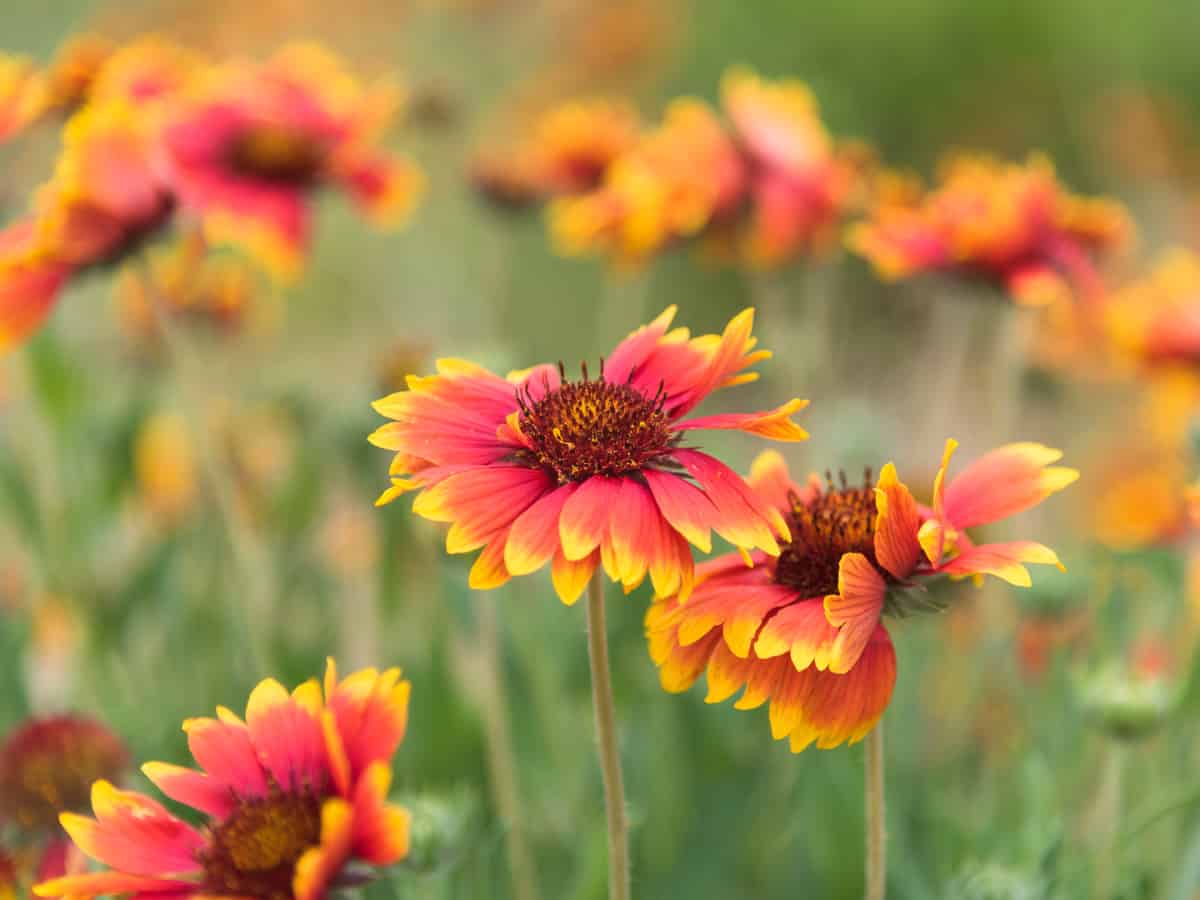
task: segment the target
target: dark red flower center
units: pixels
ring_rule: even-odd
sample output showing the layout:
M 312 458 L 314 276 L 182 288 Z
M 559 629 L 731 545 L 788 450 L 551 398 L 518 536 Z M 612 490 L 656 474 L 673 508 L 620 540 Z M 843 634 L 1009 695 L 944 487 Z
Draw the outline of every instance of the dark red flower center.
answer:
M 327 154 L 327 148 L 308 134 L 289 128 L 274 125 L 265 124 L 254 126 L 237 137 L 229 148 L 229 163 L 236 172 L 251 177 L 288 184 L 309 185 L 319 176 Z
M 602 370 L 599 379 L 589 380 L 585 365 L 582 380 L 564 383 L 535 401 L 528 390 L 517 395 L 520 407 L 519 428 L 533 446 L 528 453 L 536 464 L 553 473 L 560 483 L 579 481 L 598 475 L 617 476 L 639 470 L 670 452 L 674 440 L 668 416 L 664 411 L 665 395 L 661 389 L 649 398 L 629 384 L 618 384 L 606 381 Z
M 223 895 L 253 897 L 262 900 L 290 900 L 293 894 L 293 883 L 296 865 L 304 851 L 320 843 L 320 800 L 310 792 L 290 793 L 274 787 L 265 798 L 245 799 L 229 817 L 212 828 L 210 845 L 201 856 L 205 877 L 205 892 Z
M 80 812 L 88 810 L 91 786 L 97 779 L 120 780 L 128 761 L 126 752 L 120 740 L 105 727 L 94 721 L 73 716 L 62 716 L 33 721 L 15 732 L 0 749 L 0 819 L 7 819 L 27 829 L 53 828 L 57 826 L 59 813 L 69 811 Z
M 840 475 L 840 487 L 835 489 L 831 477 L 827 475 L 828 489 L 807 505 L 793 496 L 791 512 L 787 516 L 792 540 L 783 547 L 776 565 L 775 579 L 779 583 L 795 589 L 804 597 L 817 597 L 837 593 L 839 563 L 844 553 L 859 552 L 875 563 L 874 541 L 876 512 L 875 498 L 868 471 L 862 487 L 848 487 L 844 473 Z

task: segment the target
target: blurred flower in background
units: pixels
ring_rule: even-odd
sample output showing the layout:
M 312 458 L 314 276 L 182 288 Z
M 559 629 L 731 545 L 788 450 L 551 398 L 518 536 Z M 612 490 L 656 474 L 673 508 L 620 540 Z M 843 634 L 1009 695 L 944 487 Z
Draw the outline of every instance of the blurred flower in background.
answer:
M 231 62 L 208 71 L 184 102 L 172 110 L 163 133 L 163 150 L 171 183 L 184 209 L 198 216 L 207 239 L 214 243 L 231 242 L 245 247 L 275 274 L 291 277 L 298 275 L 310 241 L 310 193 L 326 183 L 342 187 L 378 224 L 397 225 L 411 210 L 421 183 L 419 173 L 409 160 L 383 151 L 377 143 L 400 99 L 390 86 L 363 87 L 346 71 L 339 60 L 312 43 L 285 48 L 263 63 Z
M 1124 740 L 1134 740 L 1151 736 L 1163 726 L 1179 702 L 1183 685 L 1174 653 L 1161 638 L 1148 638 L 1135 643 L 1119 657 L 1108 661 L 1086 674 L 1080 675 L 1078 689 L 1083 709 L 1095 727 L 1109 736 Z
M 948 157 L 939 169 L 937 186 L 924 196 L 890 192 L 881 199 L 868 222 L 853 226 L 848 235 L 849 246 L 870 260 L 881 277 L 894 280 L 930 271 L 962 272 L 999 285 L 1017 304 L 1042 305 L 1073 298 L 1096 302 L 1106 293 L 1096 263 L 1127 243 L 1133 228 L 1124 208 L 1113 201 L 1070 194 L 1059 182 L 1048 158 L 1035 154 L 1023 165 L 1005 163 L 981 154 L 958 154 Z

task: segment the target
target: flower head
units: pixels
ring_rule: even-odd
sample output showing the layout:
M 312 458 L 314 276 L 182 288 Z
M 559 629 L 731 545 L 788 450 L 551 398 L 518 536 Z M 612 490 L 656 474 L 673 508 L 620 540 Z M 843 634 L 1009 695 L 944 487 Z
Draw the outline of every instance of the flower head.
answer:
M 755 552 L 750 567 L 734 553 L 700 565 L 691 598 L 661 594 L 645 616 L 651 658 L 659 666 L 662 686 L 671 692 L 686 690 L 703 673 L 708 673 L 708 702 L 719 702 L 746 688 L 736 707 L 748 710 L 769 701 L 772 736 L 789 739 L 797 752 L 815 742 L 821 749 L 859 740 L 874 726 L 889 702 L 896 674 L 896 656 L 882 615 L 920 609 L 922 583 L 938 575 L 995 575 L 1016 584 L 1030 583 L 1022 563 L 1058 563 L 1053 550 L 1031 542 L 972 546 L 961 529 L 932 554 L 922 545 L 937 512 L 921 508 L 889 462 L 873 484 L 868 476 L 861 484 L 811 477 L 805 485 L 793 483 L 781 456 L 769 451 L 758 458 L 748 480 L 757 496 L 785 516 L 790 533 L 777 559 Z M 1044 476 L 1044 460 L 1053 453 L 1040 445 L 1011 445 L 984 456 L 942 491 L 941 515 L 953 515 L 961 528 L 1006 516 L 1027 508 L 1070 481 L 1065 475 Z M 1034 446 L 1031 470 L 1010 462 L 1029 459 Z
M 163 133 L 163 149 L 168 170 L 181 204 L 199 217 L 208 238 L 215 242 L 233 242 L 248 247 L 279 275 L 295 275 L 309 245 L 310 195 L 319 185 L 340 185 L 376 222 L 398 224 L 412 207 L 420 184 L 419 173 L 408 160 L 385 153 L 377 142 L 395 107 L 395 91 L 364 88 L 343 69 L 338 61 L 313 45 L 296 45 L 284 49 L 262 64 L 234 63 L 213 69 L 171 115 Z
M 104 725 L 92 719 L 75 715 L 61 715 L 30 719 L 17 727 L 0 745 L 0 821 L 8 821 L 27 831 L 54 830 L 61 813 L 86 809 L 91 784 L 98 779 L 120 780 L 130 761 L 123 741 Z
M 752 211 L 740 239 L 740 252 L 753 264 L 773 264 L 792 258 L 801 250 L 830 244 L 837 225 L 859 189 L 865 156 L 853 146 L 837 147 L 820 119 L 816 100 L 804 84 L 789 80 L 770 82 L 743 68 L 729 71 L 722 80 L 722 102 L 749 162 Z
M 745 162 L 715 112 L 707 105 L 695 99 L 678 99 L 668 107 L 661 126 L 647 133 L 630 151 L 616 158 L 608 167 L 602 184 L 591 192 L 558 200 L 549 209 L 549 228 L 558 247 L 565 255 L 608 254 L 625 263 L 639 263 L 678 240 L 698 235 L 705 228 L 730 216 L 739 208 L 745 187 Z
M 263 900 L 319 900 L 335 889 L 350 860 L 388 866 L 407 852 L 408 813 L 386 803 L 391 777 L 390 760 L 405 734 L 410 686 L 397 669 L 359 671 L 340 681 L 330 660 L 323 688 L 314 678 L 289 693 L 279 682 L 267 679 L 250 694 L 244 719 L 221 707 L 216 718 L 191 719 L 183 724 L 191 751 L 203 771 L 161 763 L 148 763 L 142 771 L 167 796 L 198 811 L 207 820 L 201 828 L 190 826 L 148 796 L 119 790 L 100 780 L 92 789 L 93 818 L 65 815 L 61 823 L 85 854 L 110 867 L 108 871 L 60 878 L 34 887 L 39 896 L 89 897 L 128 893 L 166 894 L 177 897 L 233 896 Z
M 38 327 L 51 310 L 63 287 L 77 274 L 120 260 L 165 226 L 172 211 L 172 199 L 156 170 L 148 127 L 131 106 L 122 103 L 89 106 L 72 118 L 65 129 L 63 150 L 51 179 L 37 191 L 34 213 L 0 231 L 0 349 L 17 342 Z
M 1006 164 L 984 156 L 958 155 L 948 158 L 940 170 L 938 187 L 922 198 L 901 200 L 891 196 L 878 205 L 870 221 L 855 226 L 848 235 L 850 247 L 869 259 L 883 278 L 897 279 L 928 271 L 962 271 L 999 284 L 1020 304 L 1040 305 L 1079 295 L 1094 301 L 1104 293 L 1094 260 L 1120 247 L 1132 230 L 1124 208 L 1107 199 L 1081 197 L 1067 192 L 1057 180 L 1052 164 L 1043 156 L 1034 156 L 1024 165 Z
M 397 453 L 391 467 L 392 485 L 377 501 L 382 505 L 411 490 L 421 491 L 412 507 L 419 516 L 450 524 L 447 552 L 462 553 L 484 548 L 469 576 L 473 588 L 489 588 L 552 563 L 553 582 L 562 601 L 573 604 L 598 566 L 630 591 L 649 576 L 658 593 L 689 593 L 693 572 L 689 543 L 710 551 L 712 530 L 740 548 L 776 553 L 789 532 L 779 512 L 755 496 L 737 475 L 717 459 L 682 443 L 696 429 L 736 429 L 777 440 L 802 440 L 808 435 L 789 418 L 806 404 L 795 399 L 771 411 L 690 418 L 689 414 L 711 391 L 754 379 L 746 369 L 769 354 L 755 350 L 750 309 L 730 321 L 723 334 L 690 338 L 687 329 L 670 329 L 674 307 L 631 334 L 604 360 L 599 375 L 570 380 L 561 367 L 540 366 L 502 378 L 463 360 L 440 360 L 436 376 L 409 378 L 409 389 L 377 401 L 375 409 L 393 420 L 370 436 L 373 444 Z

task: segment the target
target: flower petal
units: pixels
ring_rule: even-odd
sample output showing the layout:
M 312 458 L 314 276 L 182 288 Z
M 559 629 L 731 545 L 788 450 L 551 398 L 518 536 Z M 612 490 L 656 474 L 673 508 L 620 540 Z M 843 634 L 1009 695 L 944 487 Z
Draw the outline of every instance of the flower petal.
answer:
M 791 420 L 791 416 L 808 406 L 808 401 L 796 398 L 772 410 L 740 414 L 721 414 L 684 420 L 675 424 L 674 429 L 678 431 L 701 429 L 728 430 L 739 430 L 777 441 L 797 442 L 806 440 L 809 436 L 805 430 Z
M 1063 570 L 1062 565 L 1054 551 L 1039 543 L 1028 541 L 987 544 L 971 547 L 937 568 L 939 573 L 961 576 L 982 575 L 993 575 L 1015 586 L 1030 587 L 1032 583 L 1031 575 L 1022 563 L 1054 565 Z
M 918 540 L 920 517 L 916 502 L 906 485 L 899 481 L 894 464 L 890 462 L 882 469 L 875 491 L 875 498 L 877 513 L 875 528 L 874 547 L 877 561 L 894 577 L 902 580 L 910 574 L 919 560 L 922 548 Z
M 504 564 L 510 575 L 525 575 L 536 571 L 550 561 L 560 546 L 559 521 L 563 506 L 576 490 L 576 484 L 564 484 L 543 495 L 515 519 L 504 544 Z
M 879 572 L 866 556 L 860 553 L 845 553 L 839 563 L 838 594 L 828 595 L 823 602 L 829 624 L 840 629 L 831 651 L 829 671 L 835 674 L 844 674 L 854 667 L 878 624 L 886 595 L 886 583 Z
M 1006 445 L 988 453 L 973 462 L 950 482 L 945 491 L 945 518 L 955 526 L 961 529 L 997 521 L 1035 506 L 1052 494 L 1073 483 L 1080 476 L 1076 469 L 1049 465 L 1062 457 L 1062 452 L 1038 443 L 1025 442 Z

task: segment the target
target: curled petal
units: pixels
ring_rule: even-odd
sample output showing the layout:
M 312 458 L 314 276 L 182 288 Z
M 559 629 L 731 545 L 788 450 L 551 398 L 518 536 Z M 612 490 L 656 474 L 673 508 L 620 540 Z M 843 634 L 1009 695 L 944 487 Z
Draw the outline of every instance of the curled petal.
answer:
M 882 469 L 875 491 L 876 515 L 874 546 L 877 560 L 896 579 L 905 579 L 917 564 L 922 548 L 918 541 L 920 517 L 916 502 L 906 485 L 899 481 L 894 464 L 890 462 Z
M 886 595 L 886 582 L 868 558 L 860 553 L 845 553 L 839 562 L 838 593 L 825 597 L 824 606 L 829 624 L 839 629 L 831 651 L 829 671 L 839 675 L 850 671 L 856 664 L 879 621 Z

